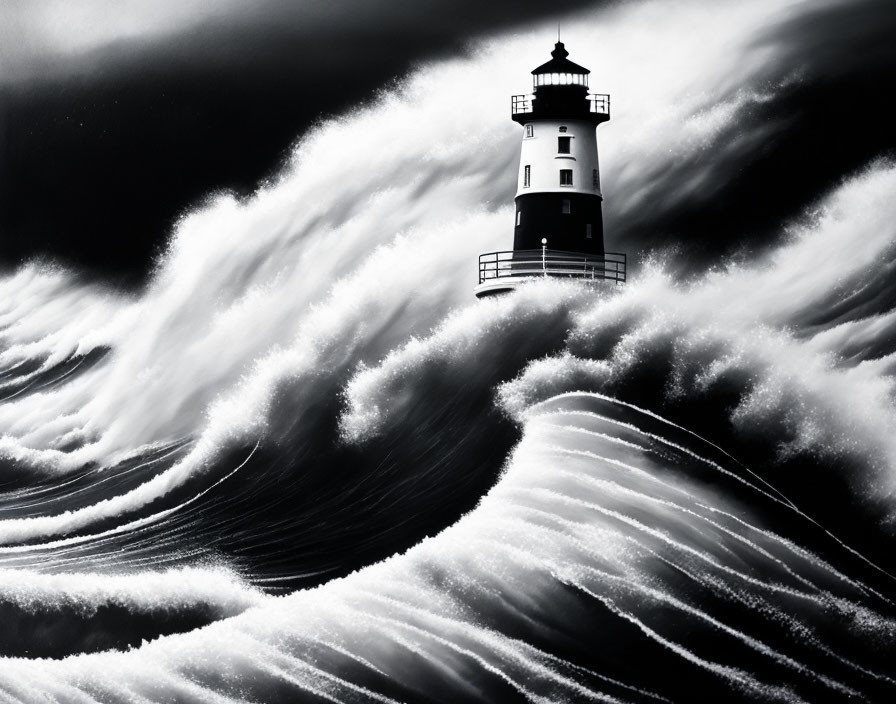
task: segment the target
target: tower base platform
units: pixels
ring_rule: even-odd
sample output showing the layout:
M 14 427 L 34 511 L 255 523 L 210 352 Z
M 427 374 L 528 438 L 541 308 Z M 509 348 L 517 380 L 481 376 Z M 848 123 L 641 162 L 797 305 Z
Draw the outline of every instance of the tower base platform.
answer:
M 545 249 L 538 250 L 519 250 L 482 254 L 479 258 L 479 283 L 473 291 L 478 298 L 509 292 L 526 282 L 547 277 L 588 282 L 608 280 L 623 284 L 626 279 L 626 258 L 624 254 L 608 253 L 596 255 Z
M 507 293 L 515 289 L 524 283 L 535 280 L 535 277 L 522 277 L 517 279 L 497 280 L 493 280 L 481 283 L 474 288 L 474 293 L 477 298 L 482 298 Z

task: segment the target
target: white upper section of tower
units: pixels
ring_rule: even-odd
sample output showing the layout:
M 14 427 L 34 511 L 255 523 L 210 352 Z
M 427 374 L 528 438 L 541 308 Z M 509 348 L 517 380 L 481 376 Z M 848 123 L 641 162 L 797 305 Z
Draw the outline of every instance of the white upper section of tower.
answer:
M 583 120 L 537 120 L 523 125 L 524 130 L 521 151 L 517 196 L 533 193 L 557 193 L 566 192 L 601 196 L 595 123 Z

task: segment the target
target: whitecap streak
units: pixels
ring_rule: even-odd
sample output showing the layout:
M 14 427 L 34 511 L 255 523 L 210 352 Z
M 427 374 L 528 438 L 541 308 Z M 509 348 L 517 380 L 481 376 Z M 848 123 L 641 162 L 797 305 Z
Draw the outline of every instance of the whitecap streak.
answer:
M 231 616 L 262 603 L 267 598 L 263 593 L 240 580 L 233 572 L 222 567 L 196 568 L 192 567 L 137 574 L 63 573 L 47 574 L 27 570 L 7 569 L 0 572 L 0 603 L 13 605 L 26 613 L 67 608 L 79 612 L 91 613 L 101 606 L 114 605 L 135 611 L 147 611 L 153 609 L 172 612 L 201 605 L 210 606 L 223 616 Z

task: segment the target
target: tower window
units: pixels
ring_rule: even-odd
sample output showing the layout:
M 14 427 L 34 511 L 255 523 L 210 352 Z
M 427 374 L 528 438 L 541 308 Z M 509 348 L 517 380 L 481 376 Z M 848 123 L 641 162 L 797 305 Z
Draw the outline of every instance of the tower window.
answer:
M 587 223 L 585 227 L 586 231 L 586 238 L 591 239 L 592 237 L 592 226 L 590 223 L 588 225 Z
M 567 126 L 560 126 L 559 128 L 559 132 L 562 133 L 566 133 L 568 129 Z
M 525 165 L 524 168 L 523 187 L 529 187 L 531 182 L 531 165 Z
M 533 137 L 534 135 L 534 126 L 530 124 L 525 126 L 525 131 L 526 137 Z
M 562 199 L 562 214 L 571 214 L 571 203 L 570 199 Z
M 559 171 L 560 175 L 560 186 L 573 186 L 573 173 L 571 169 L 563 169 Z
M 593 186 L 596 190 L 599 186 L 599 182 L 598 171 L 597 169 L 593 169 L 592 173 L 593 179 Z
M 520 226 L 521 222 L 521 210 L 518 210 L 516 216 L 516 226 Z
M 571 137 L 558 137 L 558 153 L 563 154 L 570 154 Z

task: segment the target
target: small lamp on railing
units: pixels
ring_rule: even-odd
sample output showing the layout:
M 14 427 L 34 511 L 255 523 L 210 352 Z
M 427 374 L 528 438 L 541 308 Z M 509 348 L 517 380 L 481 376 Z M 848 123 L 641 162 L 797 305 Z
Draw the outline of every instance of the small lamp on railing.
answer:
M 542 245 L 542 260 L 543 276 L 546 277 L 546 251 L 547 239 L 543 237 L 541 241 Z

